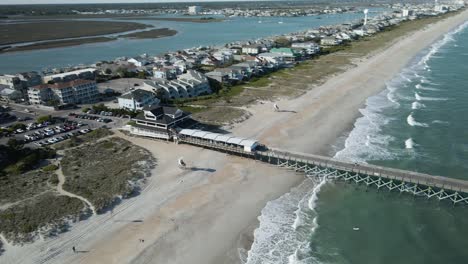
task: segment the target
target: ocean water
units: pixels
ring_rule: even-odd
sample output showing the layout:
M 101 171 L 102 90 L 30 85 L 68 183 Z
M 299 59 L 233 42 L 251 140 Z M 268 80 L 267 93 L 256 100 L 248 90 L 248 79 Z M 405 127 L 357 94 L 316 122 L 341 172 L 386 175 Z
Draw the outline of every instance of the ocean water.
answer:
M 468 206 L 453 206 L 448 203 L 402 194 L 386 192 L 360 186 L 324 180 L 317 185 L 308 179 L 303 184 L 277 200 L 271 202 L 264 208 L 260 217 L 260 226 L 255 232 L 255 240 L 248 257 L 248 263 L 336 263 L 340 264 L 363 263 L 395 264 L 468 263 Z M 362 162 L 468 180 L 468 78 L 468 22 L 448 34 L 415 57 L 411 63 L 389 82 L 383 92 L 368 99 L 364 108 L 360 110 L 362 114 L 347 137 L 344 148 L 335 154 L 337 159 Z

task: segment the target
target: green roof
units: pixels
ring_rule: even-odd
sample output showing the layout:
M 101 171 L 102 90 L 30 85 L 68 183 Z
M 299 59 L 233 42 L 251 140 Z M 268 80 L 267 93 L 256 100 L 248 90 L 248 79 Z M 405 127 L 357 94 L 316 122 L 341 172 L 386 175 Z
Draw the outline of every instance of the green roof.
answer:
M 279 53 L 288 54 L 294 56 L 296 56 L 301 55 L 297 53 L 297 52 L 290 48 L 273 48 L 269 51 L 272 53 Z

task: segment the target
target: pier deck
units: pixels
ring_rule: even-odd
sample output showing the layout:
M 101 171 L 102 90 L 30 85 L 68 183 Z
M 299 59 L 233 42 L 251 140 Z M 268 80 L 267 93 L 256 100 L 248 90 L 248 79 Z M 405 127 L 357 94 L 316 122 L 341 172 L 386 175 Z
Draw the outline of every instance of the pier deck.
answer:
M 421 173 L 402 170 L 366 164 L 360 164 L 341 161 L 323 156 L 273 149 L 265 151 L 248 152 L 238 147 L 189 138 L 182 138 L 179 142 L 198 146 L 249 158 L 272 164 L 281 167 L 304 173 L 308 177 L 324 178 L 361 184 L 391 191 L 398 191 L 428 198 L 435 198 L 439 200 L 446 200 L 450 201 L 454 204 L 468 204 L 468 181 L 457 179 L 430 175 Z

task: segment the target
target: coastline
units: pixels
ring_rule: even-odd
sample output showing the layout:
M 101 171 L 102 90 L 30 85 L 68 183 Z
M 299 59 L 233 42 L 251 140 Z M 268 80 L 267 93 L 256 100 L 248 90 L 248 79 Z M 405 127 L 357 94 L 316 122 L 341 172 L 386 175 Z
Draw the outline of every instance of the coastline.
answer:
M 364 97 L 359 104 L 349 110 L 355 114 L 346 113 L 348 118 L 340 118 L 343 122 L 340 128 L 341 133 L 334 133 L 332 137 L 325 137 L 329 140 L 318 142 L 309 148 L 300 144 L 295 146 L 294 150 L 328 156 L 334 157 L 344 146 L 346 138 L 354 128 L 354 123 L 363 115 L 358 111 L 364 108 L 368 98 L 386 90 L 386 82 L 390 80 L 419 54 L 447 34 L 465 22 L 461 17 L 468 17 L 468 11 L 465 10 L 460 14 L 455 15 L 458 19 L 451 17 L 445 19 L 434 24 L 430 24 L 418 31 L 416 37 L 410 33 L 404 36 L 402 36 L 386 47 L 382 47 L 366 56 L 356 63 L 356 67 L 349 69 L 343 73 L 339 73 L 327 79 L 323 84 L 308 91 L 306 95 L 301 96 L 302 98 L 307 97 L 312 100 L 320 98 L 320 92 L 313 89 L 328 87 L 332 90 L 332 86 L 337 84 L 347 79 L 356 80 L 351 75 L 358 75 L 363 72 L 361 69 L 368 64 L 376 65 L 375 61 L 386 59 L 381 57 L 392 58 L 391 53 L 405 46 L 411 46 L 412 54 L 399 62 L 395 67 L 391 67 L 393 74 L 383 74 L 385 79 L 380 80 L 380 84 L 372 78 L 372 82 L 367 82 L 375 85 L 374 89 L 367 89 L 368 96 Z M 254 231 L 260 227 L 257 225 L 254 229 L 251 225 L 239 237 L 238 244 L 243 250 L 247 251 L 251 249 L 254 239 Z M 281 147 L 284 142 L 273 141 L 270 134 L 264 132 L 260 132 L 254 135 L 262 140 L 262 142 L 270 142 L 272 146 L 276 143 L 276 147 Z M 290 106 L 294 109 L 293 105 L 296 99 L 277 102 Z M 274 135 L 290 135 L 290 130 L 282 129 Z M 293 140 L 303 143 L 308 140 L 299 140 L 294 135 Z M 423 40 L 421 43 L 411 45 L 419 38 Z M 439 33 L 433 36 L 427 36 L 434 31 Z M 431 26 L 437 26 L 442 30 L 436 30 Z M 310 135 L 306 131 L 302 131 L 302 135 Z M 252 123 L 259 122 L 254 120 L 250 120 Z M 369 75 L 374 71 L 369 70 Z M 300 119 L 306 119 L 303 115 Z M 304 126 L 305 130 L 310 127 Z M 301 107 L 307 105 L 305 102 Z M 231 262 L 237 264 L 242 262 Z M 316 97 L 315 92 L 318 92 Z M 286 126 L 283 123 L 282 127 Z M 279 119 L 277 122 L 281 123 Z M 348 91 L 347 94 L 352 91 Z
M 143 139 L 131 139 L 137 144 L 150 148 L 157 158 L 162 157 L 161 166 L 153 171 L 155 186 L 151 185 L 144 197 L 134 199 L 118 210 L 118 218 L 142 217 L 145 221 L 141 224 L 105 222 L 108 214 L 94 220 L 94 227 L 82 230 L 74 230 L 54 241 L 60 257 L 50 259 L 50 263 L 68 261 L 94 263 L 145 262 L 149 259 L 166 263 L 235 263 L 226 261 L 226 252 L 231 256 L 237 248 L 240 236 L 249 231 L 260 211 L 267 202 L 287 192 L 302 181 L 303 176 L 239 158 L 185 146 L 175 146 Z M 299 98 L 278 101 L 282 109 L 293 110 L 298 113 L 273 113 L 270 104 L 256 105 L 249 108 L 253 115 L 250 119 L 232 128 L 235 135 L 254 137 L 269 145 L 296 151 L 325 154 L 336 140 L 352 127 L 366 99 L 384 88 L 385 82 L 399 72 L 414 56 L 467 17 L 468 10 L 404 38 L 386 49 L 358 62 L 356 67 L 329 79 L 322 85 L 315 87 Z M 203 171 L 184 173 L 174 168 L 173 161 L 181 152 L 198 167 L 215 169 L 211 174 Z M 76 237 L 82 234 L 80 245 L 84 244 L 93 249 L 87 254 L 73 255 L 66 249 L 77 242 Z M 35 252 L 45 257 L 50 253 L 48 247 L 32 246 L 31 257 Z M 141 236 L 145 237 L 146 245 L 139 245 L 134 242 Z M 83 235 L 85 231 L 96 231 L 95 235 Z M 91 223 L 81 223 L 77 228 L 93 225 Z M 136 205 L 145 206 L 145 211 L 135 209 Z

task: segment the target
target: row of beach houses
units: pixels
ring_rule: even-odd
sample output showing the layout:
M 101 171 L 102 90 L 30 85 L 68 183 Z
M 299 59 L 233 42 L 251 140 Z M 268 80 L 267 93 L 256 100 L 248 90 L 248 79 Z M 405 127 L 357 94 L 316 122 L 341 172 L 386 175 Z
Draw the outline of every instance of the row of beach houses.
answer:
M 143 55 L 130 58 L 118 58 L 110 62 L 104 61 L 84 68 L 62 69 L 41 74 L 33 72 L 10 75 L 0 75 L 0 97 L 4 100 L 29 102 L 30 104 L 45 105 L 83 104 L 97 102 L 100 97 L 96 83 L 98 76 L 126 77 L 124 73 L 131 73 L 145 76 L 144 84 L 136 89 L 132 88 L 118 98 L 119 107 L 134 110 L 140 110 L 147 105 L 154 105 L 163 100 L 171 100 L 183 98 L 191 98 L 212 93 L 214 85 L 234 85 L 282 68 L 291 67 L 303 60 L 310 58 L 329 48 L 366 36 L 372 35 L 384 29 L 398 24 L 404 21 L 435 15 L 463 7 L 459 3 L 455 5 L 439 5 L 432 7 L 427 5 L 415 6 L 404 5 L 390 13 L 350 23 L 332 26 L 327 26 L 294 33 L 248 41 L 239 41 L 213 47 L 199 47 L 171 52 L 158 56 Z

